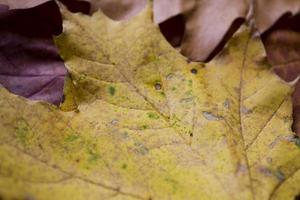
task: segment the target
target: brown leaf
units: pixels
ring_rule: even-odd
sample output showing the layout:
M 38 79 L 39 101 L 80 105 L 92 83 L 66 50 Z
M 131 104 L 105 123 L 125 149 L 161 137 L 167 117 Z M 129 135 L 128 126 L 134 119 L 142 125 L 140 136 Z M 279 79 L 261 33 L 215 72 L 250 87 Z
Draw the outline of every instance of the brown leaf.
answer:
M 183 14 L 189 12 L 194 9 L 194 8 L 196 5 L 196 1 L 194 0 L 154 0 L 153 8 L 154 10 L 154 19 L 157 24 L 161 23 L 179 14 Z
M 248 5 L 246 1 L 236 0 L 226 0 L 224 1 L 198 1 L 196 10 L 187 17 L 186 30 L 182 45 L 182 53 L 189 58 L 194 61 L 205 61 L 222 40 L 224 36 L 231 26 L 236 19 L 241 18 L 245 18 L 247 14 L 248 10 Z
M 160 30 L 167 40 L 172 46 L 177 47 L 181 45 L 185 30 L 185 20 L 183 14 L 186 13 L 190 12 L 195 8 L 196 2 L 195 0 L 175 0 L 171 1 L 167 0 L 154 0 L 153 8 L 154 10 L 154 21 L 160 26 Z
M 0 4 L 8 5 L 10 9 L 25 9 L 34 7 L 42 4 L 49 1 L 50 0 L 0 0 Z
M 292 13 L 293 15 L 297 14 L 300 10 L 300 1 L 298 0 L 256 0 L 255 4 L 255 13 L 254 11 L 256 26 L 261 33 L 262 33 L 272 26 L 278 19 L 286 13 Z
M 134 16 L 140 12 L 145 6 L 147 2 L 147 0 L 96 0 L 88 0 L 91 4 L 92 8 L 92 12 L 96 11 L 100 8 L 106 15 L 115 20 L 123 20 L 128 19 Z
M 300 25 L 299 27 L 300 19 L 300 14 L 293 16 L 287 14 L 280 19 L 273 27 L 262 35 L 262 39 L 265 46 L 266 51 L 268 59 L 274 70 L 278 75 L 286 81 L 290 82 L 295 80 L 300 74 Z M 300 136 L 300 83 L 297 83 L 293 96 L 293 111 L 294 121 L 293 128 L 296 133 Z
M 200 1 L 196 1 L 191 0 L 187 1 L 177 1 L 166 0 L 162 1 L 154 1 L 154 16 L 157 23 L 164 23 L 162 32 L 172 45 L 177 44 L 172 42 L 172 38 L 174 34 L 167 32 L 168 28 L 174 32 L 173 23 L 166 23 L 166 21 L 170 20 L 174 21 L 174 16 L 184 13 L 186 22 L 185 32 L 181 48 L 183 54 L 191 60 L 196 61 L 208 61 L 220 51 L 232 35 L 243 22 L 246 17 L 250 20 L 254 17 L 256 28 L 262 33 L 272 26 L 282 15 L 288 12 L 295 14 L 300 11 L 300 4 L 299 0 L 291 0 L 287 1 L 273 0 L 269 1 L 261 0 L 256 0 L 253 4 L 254 10 L 254 14 L 252 17 L 251 4 L 252 2 L 246 0 L 242 1 L 236 0 L 232 1 L 228 0 Z M 176 34 L 180 36 L 180 31 Z

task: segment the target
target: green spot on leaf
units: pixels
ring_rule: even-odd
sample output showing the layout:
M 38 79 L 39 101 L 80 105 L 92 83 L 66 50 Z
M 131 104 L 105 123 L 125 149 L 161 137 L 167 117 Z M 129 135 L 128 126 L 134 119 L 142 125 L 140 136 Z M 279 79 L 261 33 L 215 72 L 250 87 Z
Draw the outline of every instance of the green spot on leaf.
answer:
M 73 134 L 75 135 L 69 135 L 65 138 L 65 142 L 72 142 L 80 138 L 78 137 L 80 136 Z
M 17 139 L 23 144 L 25 144 L 28 137 L 30 133 L 29 125 L 28 124 L 25 120 L 22 119 L 17 122 L 16 133 Z
M 146 114 L 148 115 L 147 116 L 151 119 L 159 119 L 160 118 L 159 115 L 158 115 L 155 113 L 150 112 Z
M 122 136 L 124 140 L 125 139 L 128 139 L 129 137 L 129 136 L 128 132 L 125 131 Z
M 156 61 L 157 59 L 156 55 L 152 54 L 148 55 L 148 56 L 146 60 L 149 64 L 150 63 Z
M 92 151 L 89 151 L 89 156 L 88 160 L 90 163 L 94 163 L 98 161 L 101 157 L 100 155 Z
M 115 87 L 111 86 L 109 86 L 108 91 L 111 96 L 114 96 L 116 91 Z
M 143 124 L 142 129 L 148 129 L 150 127 L 148 125 L 144 125 Z
M 127 164 L 125 162 L 122 166 L 122 169 L 127 169 Z
M 166 177 L 168 178 L 163 179 L 170 184 L 170 187 L 171 185 L 174 192 L 177 190 L 177 186 L 178 184 L 174 179 L 170 178 Z

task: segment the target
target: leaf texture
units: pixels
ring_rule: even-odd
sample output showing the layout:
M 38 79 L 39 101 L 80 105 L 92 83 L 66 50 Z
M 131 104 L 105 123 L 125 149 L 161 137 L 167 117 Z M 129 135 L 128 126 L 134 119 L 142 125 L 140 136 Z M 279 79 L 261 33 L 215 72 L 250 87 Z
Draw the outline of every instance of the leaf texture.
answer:
M 58 7 L 54 1 L 50 1 L 46 3 L 30 9 L 20 10 L 8 10 L 7 6 L 0 6 L 0 84 L 13 93 L 26 97 L 33 100 L 43 100 L 58 105 L 62 100 L 64 84 L 64 80 L 67 75 L 67 71 L 55 45 L 52 38 L 54 34 L 59 35 L 62 31 L 62 18 Z
M 0 89 L 0 142 L 0 193 L 3 198 L 66 199 L 240 199 L 293 199 L 299 192 L 300 170 L 300 152 L 294 141 L 293 134 L 290 129 L 292 121 L 291 116 L 292 109 L 290 95 L 294 88 L 282 81 L 270 70 L 270 66 L 261 60 L 266 55 L 260 40 L 251 37 L 248 28 L 244 27 L 230 40 L 229 44 L 218 57 L 206 64 L 190 63 L 167 43 L 152 20 L 150 5 L 131 21 L 121 22 L 112 21 L 99 12 L 95 13 L 92 17 L 70 13 L 64 9 L 64 33 L 55 39 L 61 54 L 71 74 L 70 83 L 74 89 L 65 91 L 66 98 L 72 96 L 73 103 L 79 105 L 75 111 L 64 112 L 48 104 L 39 102 L 33 103 L 9 93 L 4 88 Z

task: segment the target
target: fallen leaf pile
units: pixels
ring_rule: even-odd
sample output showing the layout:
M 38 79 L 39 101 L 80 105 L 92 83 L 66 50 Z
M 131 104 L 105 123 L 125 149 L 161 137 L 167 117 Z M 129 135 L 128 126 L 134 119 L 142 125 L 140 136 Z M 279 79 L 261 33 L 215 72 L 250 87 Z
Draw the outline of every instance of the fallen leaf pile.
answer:
M 253 24 L 260 34 L 262 34 L 275 24 L 279 18 L 288 13 L 293 16 L 300 12 L 300 0 L 294 0 L 283 1 L 279 0 L 212 0 L 208 1 L 204 0 L 153 0 L 154 7 L 154 11 L 153 15 L 155 23 L 161 24 L 179 15 L 184 15 L 184 32 L 176 34 L 183 34 L 181 44 L 179 44 L 182 54 L 194 61 L 210 61 L 218 52 L 218 45 L 220 49 L 225 45 L 227 41 L 244 22 Z M 101 9 L 106 15 L 115 20 L 125 20 L 138 14 L 146 4 L 147 0 L 86 0 L 82 1 L 68 0 L 64 0 L 70 2 L 89 2 L 92 8 L 91 12 Z M 168 26 L 167 34 L 172 31 L 172 27 Z
M 123 22 L 112 21 L 99 11 L 91 16 L 63 11 L 64 23 L 64 32 L 55 41 L 70 74 L 65 86 L 65 100 L 60 109 L 50 104 L 42 102 L 34 102 L 10 93 L 5 88 L 0 88 L 0 199 L 79 199 L 215 199 L 281 199 L 294 199 L 300 192 L 300 151 L 294 134 L 291 130 L 292 118 L 292 108 L 291 95 L 293 88 L 273 73 L 269 65 L 264 59 L 265 51 L 260 40 L 251 36 L 249 28 L 243 26 L 232 38 L 220 54 L 207 64 L 189 62 L 164 39 L 157 25 L 153 23 L 151 6 L 149 5 L 138 16 Z

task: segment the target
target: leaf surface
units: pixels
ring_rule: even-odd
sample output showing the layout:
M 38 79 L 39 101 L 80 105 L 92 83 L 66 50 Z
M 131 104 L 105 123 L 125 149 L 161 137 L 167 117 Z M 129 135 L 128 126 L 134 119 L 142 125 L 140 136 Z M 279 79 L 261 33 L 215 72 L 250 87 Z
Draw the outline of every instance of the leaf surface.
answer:
M 53 0 L 30 9 L 20 10 L 8 10 L 7 6 L 0 6 L 0 85 L 2 85 L 10 91 L 16 94 L 35 100 L 43 100 L 55 104 L 59 104 L 62 100 L 65 76 L 67 75 L 67 71 L 55 45 L 52 38 L 54 34 L 59 35 L 62 31 L 62 18 L 58 7 Z
M 3 198 L 66 199 L 137 199 L 291 199 L 299 193 L 300 170 L 300 152 L 294 141 L 291 125 L 291 113 L 292 109 L 290 95 L 293 89 L 274 74 L 266 62 L 262 62 L 265 52 L 260 41 L 250 36 L 249 30 L 245 27 L 233 37 L 222 53 L 208 64 L 190 63 L 167 43 L 152 20 L 152 13 L 149 5 L 140 15 L 129 21 L 121 22 L 112 21 L 98 11 L 91 17 L 64 11 L 64 33 L 56 39 L 61 54 L 71 74 L 73 90 L 65 90 L 67 107 L 70 102 L 78 105 L 77 110 L 69 112 L 64 112 L 46 103 L 34 103 L 9 93 L 4 88 L 0 89 L 0 142 L 0 193 Z

